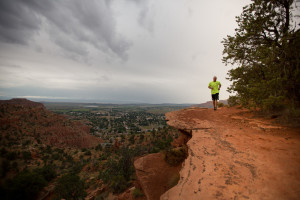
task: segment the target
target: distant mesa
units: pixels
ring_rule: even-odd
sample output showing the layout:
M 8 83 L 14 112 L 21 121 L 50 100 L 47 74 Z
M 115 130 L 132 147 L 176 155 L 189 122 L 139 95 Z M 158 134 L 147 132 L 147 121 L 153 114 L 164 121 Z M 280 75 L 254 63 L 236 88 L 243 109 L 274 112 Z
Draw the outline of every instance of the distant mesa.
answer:
M 31 101 L 25 98 L 14 98 L 10 100 L 0 100 L 0 104 L 7 104 L 12 105 L 10 104 L 20 105 L 34 107 L 43 107 L 45 106 L 41 103 Z
M 90 127 L 79 121 L 73 121 L 68 119 L 64 116 L 56 114 L 46 109 L 43 104 L 25 99 L 17 99 L 5 100 L 0 100 L 0 128 L 2 137 L 7 135 L 20 143 L 26 138 L 35 143 L 42 143 L 48 145 L 60 147 L 85 148 L 94 146 L 102 142 L 102 140 L 94 136 L 90 135 Z

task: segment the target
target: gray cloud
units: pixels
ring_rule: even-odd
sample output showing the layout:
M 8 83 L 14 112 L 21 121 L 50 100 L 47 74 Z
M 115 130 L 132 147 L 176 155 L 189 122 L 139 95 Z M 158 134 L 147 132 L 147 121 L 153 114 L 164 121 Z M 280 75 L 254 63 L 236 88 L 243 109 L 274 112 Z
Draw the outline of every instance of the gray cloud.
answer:
M 115 55 L 125 60 L 128 56 L 126 52 L 132 44 L 116 32 L 116 24 L 110 5 L 107 1 L 87 1 L 89 2 L 78 0 L 66 1 L 30 0 L 23 1 L 19 0 L 14 1 L 8 0 L 4 0 L 0 2 L 0 39 L 5 42 L 25 44 L 39 31 L 43 28 L 43 23 L 47 23 L 50 29 L 55 29 L 50 36 L 54 43 L 55 43 L 66 51 L 70 51 L 76 54 L 83 55 L 87 53 L 85 45 L 94 47 L 94 48 L 104 52 L 110 56 L 114 56 Z M 71 45 L 71 43 L 78 43 L 78 45 Z
M 140 25 L 146 28 L 149 32 L 153 32 L 154 30 L 154 23 L 152 19 L 148 19 L 149 7 L 148 5 L 144 5 L 141 10 L 139 16 L 138 21 Z
M 127 0 L 134 3 L 138 6 L 140 11 L 139 12 L 137 20 L 140 26 L 141 26 L 150 32 L 153 33 L 154 29 L 154 22 L 152 18 L 154 16 L 150 16 L 149 13 L 150 13 L 149 2 L 148 0 Z
M 165 0 L 161 1 L 151 0 L 54 0 L 0 0 L 0 98 L 8 98 L 21 96 L 39 98 L 56 98 L 71 101 L 124 102 L 140 102 L 157 103 L 166 102 L 187 103 L 205 102 L 210 99 L 210 93 L 207 86 L 215 74 L 221 82 L 223 90 L 220 94 L 221 100 L 229 96 L 224 89 L 229 85 L 229 81 L 225 79 L 228 68 L 221 61 L 223 45 L 219 42 L 227 35 L 232 35 L 236 26 L 235 17 L 241 13 L 243 8 L 250 0 L 207 1 L 185 0 Z
M 18 1 L 2 0 L 0 3 L 0 40 L 6 42 L 12 43 L 27 44 L 28 40 L 34 33 L 40 27 L 41 21 L 38 16 L 31 12 L 29 8 L 23 6 L 22 1 Z

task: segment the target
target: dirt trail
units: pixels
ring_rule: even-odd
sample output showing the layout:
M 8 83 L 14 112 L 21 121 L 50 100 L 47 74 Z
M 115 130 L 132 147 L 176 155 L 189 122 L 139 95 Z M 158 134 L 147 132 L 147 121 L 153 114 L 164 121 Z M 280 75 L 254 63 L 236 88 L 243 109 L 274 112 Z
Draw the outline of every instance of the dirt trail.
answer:
M 300 130 L 274 125 L 268 120 L 253 118 L 250 113 L 245 110 L 230 108 L 222 108 L 215 111 L 211 109 L 190 108 L 183 110 L 167 113 L 168 124 L 187 133 L 191 133 L 192 137 L 188 142 L 189 155 L 183 164 L 180 174 L 180 180 L 178 184 L 161 196 L 161 200 L 171 200 L 228 199 L 300 199 Z

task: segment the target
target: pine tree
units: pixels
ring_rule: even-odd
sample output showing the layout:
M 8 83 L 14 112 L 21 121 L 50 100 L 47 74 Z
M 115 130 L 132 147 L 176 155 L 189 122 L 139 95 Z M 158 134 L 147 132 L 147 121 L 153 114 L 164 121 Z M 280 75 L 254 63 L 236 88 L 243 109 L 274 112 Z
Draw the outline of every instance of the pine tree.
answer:
M 229 70 L 228 75 L 232 84 L 228 89 L 229 92 L 234 92 L 242 105 L 249 107 L 259 107 L 265 110 L 274 110 L 286 107 L 293 108 L 299 108 L 300 90 L 300 71 L 299 67 L 300 59 L 300 31 L 294 23 L 296 17 L 292 15 L 294 0 L 252 0 L 251 4 L 244 7 L 241 15 L 236 18 L 238 25 L 234 36 L 227 36 L 222 42 L 224 46 L 223 55 L 223 61 L 226 65 L 231 64 L 236 67 Z

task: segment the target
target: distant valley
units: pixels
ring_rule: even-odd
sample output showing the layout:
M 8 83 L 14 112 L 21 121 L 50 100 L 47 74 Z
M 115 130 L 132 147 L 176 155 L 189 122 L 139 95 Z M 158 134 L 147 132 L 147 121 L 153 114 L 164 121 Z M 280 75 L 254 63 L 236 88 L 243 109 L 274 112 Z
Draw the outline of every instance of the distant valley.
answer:
M 93 104 L 71 103 L 51 103 L 47 102 L 39 103 L 24 99 L 0 100 L 0 119 L 1 125 L 0 152 L 1 170 L 0 195 L 1 199 L 32 199 L 32 196 L 41 199 L 50 199 L 60 197 L 62 193 L 62 188 L 67 184 L 69 179 L 74 179 L 78 185 L 84 185 L 80 195 L 84 197 L 89 196 L 93 199 L 97 196 L 117 195 L 135 184 L 133 161 L 135 157 L 170 149 L 172 141 L 180 136 L 179 132 L 166 124 L 164 113 L 188 107 L 188 105 L 165 104 L 161 105 L 143 104 Z M 129 161 L 124 164 L 123 159 L 127 159 Z M 116 182 L 112 182 L 114 176 Z M 33 179 L 24 177 L 33 177 Z

